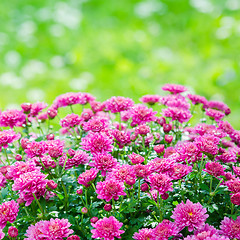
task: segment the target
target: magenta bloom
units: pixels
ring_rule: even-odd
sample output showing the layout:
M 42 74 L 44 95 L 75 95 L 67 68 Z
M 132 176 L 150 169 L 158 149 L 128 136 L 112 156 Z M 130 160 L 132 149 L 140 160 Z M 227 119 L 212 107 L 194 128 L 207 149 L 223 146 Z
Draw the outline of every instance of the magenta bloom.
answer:
M 220 139 L 219 138 L 212 135 L 202 135 L 204 136 L 200 136 L 195 139 L 195 142 L 197 146 L 200 151 L 206 154 L 216 155 L 218 152 L 218 145 L 220 141 Z
M 34 103 L 31 105 L 30 114 L 32 117 L 37 116 L 41 111 L 47 107 L 47 104 L 43 102 L 38 102 Z
M 195 162 L 200 159 L 201 159 L 202 154 L 201 154 L 199 149 L 196 143 L 192 142 L 179 142 L 178 144 L 177 142 L 176 148 L 175 146 L 176 151 L 179 155 L 179 161 L 186 162 L 186 160 L 189 164 L 191 162 Z
M 127 176 L 129 178 L 136 179 L 136 175 L 133 166 L 126 164 L 122 165 L 118 165 L 107 175 L 107 179 L 109 179 L 113 178 L 121 182 L 123 182 L 127 180 Z
M 211 108 L 207 109 L 206 108 L 205 114 L 210 117 L 210 118 L 216 120 L 214 121 L 218 121 L 222 119 L 225 115 L 225 114 L 220 111 L 213 109 L 209 109 Z
M 168 175 L 159 173 L 160 174 L 154 174 L 150 175 L 148 179 L 149 179 L 150 185 L 152 189 L 156 189 L 159 193 L 159 194 L 163 194 L 167 192 L 168 191 L 173 191 L 171 179 Z
M 185 86 L 181 85 L 173 84 L 165 84 L 162 88 L 162 90 L 167 91 L 169 91 L 171 93 L 176 94 L 184 92 L 188 90 Z
M 177 95 L 168 95 L 160 98 L 160 102 L 164 105 L 167 105 L 165 106 L 176 108 L 183 109 L 187 110 L 190 109 L 190 104 L 187 102 L 185 97 L 179 94 L 175 94 Z
M 168 220 L 165 219 L 154 228 L 152 232 L 154 238 L 152 239 L 157 240 L 168 240 L 168 238 L 174 236 L 178 234 L 179 230 L 176 225 Z
M 133 239 L 138 240 L 147 240 L 152 239 L 153 236 L 152 229 L 144 228 L 143 229 L 139 229 L 139 231 L 134 233 L 133 238 Z
M 229 122 L 225 121 L 226 122 L 222 121 L 219 121 L 218 124 L 218 128 L 222 130 L 226 133 L 230 135 L 234 132 L 234 129 Z
M 15 191 L 19 191 L 19 197 L 23 199 L 27 203 L 24 205 L 28 206 L 31 204 L 34 199 L 33 194 L 33 192 L 38 199 L 45 194 L 46 190 L 46 186 L 48 182 L 48 180 L 46 180 L 47 175 L 40 173 L 42 172 L 26 172 L 28 173 L 21 174 L 18 178 L 14 180 L 14 184 L 12 186 L 12 190 Z
M 205 166 L 207 168 L 202 170 L 205 171 L 211 175 L 215 177 L 218 177 L 225 174 L 224 170 L 226 169 L 219 163 L 217 162 L 207 162 Z
M 144 162 L 145 158 L 138 154 L 134 153 L 133 153 L 129 155 L 128 156 L 130 160 L 131 160 L 132 164 L 139 164 L 143 162 Z
M 230 192 L 231 190 L 233 193 L 237 193 L 240 192 L 240 179 L 232 179 L 234 180 L 227 181 L 226 184 Z
M 12 110 L 7 110 L 1 113 L 0 114 L 0 127 L 8 127 L 13 128 L 14 126 L 18 127 L 22 127 L 22 125 L 26 123 L 26 115 L 21 111 L 14 109 L 10 109 Z
M 207 103 L 207 107 L 210 108 L 222 111 L 223 113 L 224 111 L 226 115 L 230 114 L 231 110 L 229 108 L 225 103 L 218 101 L 210 101 Z
M 89 121 L 84 123 L 83 125 L 83 129 L 86 131 L 100 132 L 102 130 L 108 127 L 109 124 L 107 119 L 103 118 L 91 118 Z
M 48 148 L 48 146 L 46 142 L 45 141 L 37 142 L 34 141 L 32 142 L 27 143 L 27 148 L 25 150 L 26 153 L 29 158 L 32 158 L 38 156 L 36 157 L 41 157 L 47 152 Z
M 17 204 L 14 200 L 10 200 L 12 201 L 5 202 L 0 205 L 0 229 L 2 229 L 6 226 L 7 222 L 13 223 L 16 219 L 17 215 L 18 215 L 19 207 L 18 202 Z
M 62 156 L 64 147 L 65 147 L 65 142 L 62 140 L 56 139 L 58 140 L 53 140 L 47 141 L 48 150 L 48 154 L 53 158 L 57 158 L 61 156 Z
M 81 142 L 83 150 L 90 151 L 95 154 L 98 153 L 103 153 L 110 152 L 113 150 L 112 139 L 110 139 L 106 134 L 99 132 L 101 133 L 96 133 L 90 132 L 86 137 L 82 138 L 82 142 Z
M 107 111 L 111 111 L 113 113 L 121 112 L 130 109 L 134 104 L 134 103 L 132 99 L 119 96 L 117 97 L 113 97 L 105 101 L 105 110 Z
M 68 114 L 67 116 L 62 119 L 61 119 L 60 123 L 61 127 L 67 128 L 71 127 L 69 128 L 76 126 L 80 124 L 81 120 L 80 116 L 76 114 L 72 113 L 73 114 Z
M 229 238 L 232 239 L 237 238 L 235 239 L 240 239 L 240 217 L 239 215 L 235 221 L 234 220 L 227 217 L 223 217 L 225 218 L 221 221 L 220 229 L 221 229 L 220 233 Z
M 0 231 L 0 239 L 3 239 L 5 235 L 5 232 L 4 234 L 1 228 Z
M 240 177 L 240 167 L 237 167 L 233 166 L 233 170 L 236 176 Z
M 103 111 L 103 110 L 105 106 L 105 104 L 100 102 L 95 101 L 91 101 L 90 104 L 92 109 L 95 113 L 98 112 Z
M 131 143 L 130 134 L 129 130 L 128 132 L 117 130 L 119 129 L 114 129 L 112 132 L 112 136 L 113 136 L 116 142 L 119 146 L 121 148 L 126 145 Z
M 180 122 L 180 123 L 187 122 L 192 116 L 189 110 L 180 109 L 176 107 L 170 107 L 162 110 L 163 112 L 163 116 L 167 117 L 172 119 L 172 121 L 176 120 Z
M 156 119 L 155 115 L 156 115 L 157 112 L 152 110 L 152 109 L 147 107 L 144 105 L 140 104 L 136 104 L 131 110 L 130 113 L 132 117 L 132 121 L 131 126 L 139 125 L 141 124 L 145 124 L 147 122 L 155 121 Z
M 234 204 L 239 206 L 240 204 L 240 192 L 236 193 L 231 196 L 231 202 Z
M 8 230 L 8 233 L 9 237 L 16 238 L 18 235 L 18 229 L 16 227 L 10 226 Z
M 147 178 L 148 176 L 151 172 L 148 165 L 137 164 L 132 167 L 134 167 L 134 171 L 135 171 L 137 177 L 143 178 Z
M 42 221 L 38 222 L 34 225 L 29 226 L 25 235 L 28 237 L 24 239 L 27 240 L 38 240 L 42 239 L 55 240 L 60 240 L 67 237 L 74 232 L 70 229 L 68 228 L 72 225 L 68 222 L 68 219 L 60 219 L 56 218 L 58 219 L 51 219 L 48 221 Z
M 7 182 L 5 177 L 0 171 L 0 191 L 3 186 L 4 188 Z
M 15 162 L 15 164 L 11 166 L 9 166 L 8 171 L 8 176 L 12 179 L 14 180 L 20 177 L 21 174 L 29 172 L 40 172 L 40 168 L 36 166 L 35 162 L 31 161 L 24 162 L 22 161 L 17 161 L 19 162 Z
M 102 182 L 98 182 L 96 188 L 97 189 L 96 192 L 98 194 L 97 198 L 101 199 L 105 199 L 108 203 L 113 197 L 114 200 L 118 200 L 120 195 L 126 195 L 126 193 L 124 191 L 125 187 L 123 183 L 118 181 L 114 179 L 109 179 Z
M 192 166 L 190 166 L 182 164 L 176 164 L 175 166 L 174 164 L 173 171 L 173 175 L 172 173 L 171 178 L 175 180 L 180 179 L 181 179 L 187 175 L 192 171 Z
M 106 240 L 114 240 L 114 238 L 121 238 L 120 235 L 121 234 L 125 232 L 125 231 L 119 229 L 122 227 L 123 223 L 119 222 L 115 217 L 111 216 L 108 218 L 104 217 L 103 219 L 98 220 L 95 224 L 91 223 L 91 225 L 96 229 L 91 230 L 92 234 L 93 232 L 92 238 L 98 238 Z
M 160 96 L 158 95 L 144 95 L 144 97 L 143 95 L 141 99 L 140 97 L 140 101 L 143 103 L 148 103 L 150 105 L 154 105 L 154 104 L 159 102 L 160 98 Z
M 173 168 L 175 164 L 175 160 L 170 158 L 156 158 L 152 160 L 148 163 L 148 165 L 150 168 L 151 172 L 164 173 L 168 174 L 173 172 Z
M 16 133 L 12 130 L 4 130 L 0 132 L 0 152 L 2 148 L 2 147 L 7 148 L 9 144 L 19 139 L 20 139 L 21 135 L 20 133 Z
M 173 212 L 173 214 L 171 218 L 175 219 L 175 223 L 179 228 L 181 230 L 186 227 L 188 227 L 188 231 L 192 232 L 194 228 L 198 229 L 204 226 L 205 222 L 209 215 L 204 213 L 208 212 L 207 211 L 200 203 L 193 203 L 189 200 L 187 200 L 185 205 L 184 202 L 183 202 L 177 205 Z
M 97 169 L 102 171 L 102 176 L 105 176 L 107 171 L 111 171 L 117 164 L 117 160 L 114 158 L 113 158 L 111 154 L 106 153 L 104 154 L 97 154 L 92 158 L 93 162 L 88 165 L 93 166 L 97 168 Z
M 198 95 L 188 94 L 187 97 L 191 100 L 192 104 L 196 105 L 197 104 L 203 104 L 205 106 L 208 102 L 205 97 Z
M 79 175 L 78 179 L 78 183 L 84 185 L 85 187 L 89 187 L 94 180 L 97 176 L 98 172 L 98 170 L 94 168 L 89 169 L 91 170 L 87 170 Z

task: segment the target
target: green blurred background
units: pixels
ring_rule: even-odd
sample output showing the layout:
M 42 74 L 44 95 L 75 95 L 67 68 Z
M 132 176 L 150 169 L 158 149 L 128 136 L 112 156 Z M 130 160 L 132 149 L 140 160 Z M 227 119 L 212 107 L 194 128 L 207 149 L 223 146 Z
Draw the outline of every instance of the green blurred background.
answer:
M 227 118 L 236 128 L 240 129 L 240 53 L 240 0 L 122 0 L 118 1 L 104 0 L 70 0 L 66 1 L 52 0 L 5 0 L 0 3 L 0 108 L 5 109 L 23 102 L 45 101 L 51 103 L 57 95 L 70 91 L 83 91 L 91 93 L 96 96 L 98 100 L 104 100 L 114 95 L 119 95 L 131 97 L 136 101 L 144 94 L 163 94 L 161 88 L 164 83 L 172 83 L 185 84 L 193 93 L 204 95 L 207 99 L 223 101 L 229 105 L 233 113 Z

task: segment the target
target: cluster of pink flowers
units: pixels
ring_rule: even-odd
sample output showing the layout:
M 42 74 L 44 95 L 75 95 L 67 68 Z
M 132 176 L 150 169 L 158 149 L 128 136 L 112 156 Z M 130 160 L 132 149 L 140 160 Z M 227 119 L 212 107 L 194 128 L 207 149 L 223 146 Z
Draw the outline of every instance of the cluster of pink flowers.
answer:
M 226 104 L 216 101 L 209 101 L 203 96 L 188 94 L 186 86 L 172 84 L 165 84 L 162 89 L 170 93 L 164 96 L 156 95 L 145 95 L 139 100 L 143 103 L 136 105 L 132 99 L 124 97 L 114 97 L 98 103 L 92 95 L 80 92 L 64 94 L 56 98 L 49 108 L 42 102 L 21 104 L 22 110 L 8 110 L 0 113 L 0 135 L 1 164 L 0 169 L 0 189 L 5 201 L 0 206 L 0 240 L 5 236 L 13 239 L 25 235 L 27 240 L 40 239 L 64 240 L 77 240 L 94 238 L 108 240 L 119 238 L 141 240 L 165 240 L 172 239 L 195 240 L 221 240 L 240 239 L 240 218 L 237 213 L 240 203 L 240 131 L 236 131 L 229 122 L 221 120 L 231 112 Z M 30 208 L 39 213 L 27 227 L 24 216 Z M 206 116 L 195 126 L 190 125 L 196 109 Z M 63 110 L 73 113 L 64 116 L 59 108 L 70 107 Z M 60 134 L 52 129 L 59 123 Z M 19 226 L 24 223 L 23 231 Z M 77 235 L 72 235 L 75 230 Z M 57 115 L 61 112 L 61 118 Z
M 26 236 L 25 240 L 42 239 L 54 240 L 58 239 L 60 240 L 67 237 L 74 232 L 73 231 L 70 227 L 71 225 L 67 219 L 61 219 L 55 218 L 57 219 L 51 219 L 48 221 L 42 221 L 38 222 L 34 225 L 29 226 L 28 230 L 27 228 Z

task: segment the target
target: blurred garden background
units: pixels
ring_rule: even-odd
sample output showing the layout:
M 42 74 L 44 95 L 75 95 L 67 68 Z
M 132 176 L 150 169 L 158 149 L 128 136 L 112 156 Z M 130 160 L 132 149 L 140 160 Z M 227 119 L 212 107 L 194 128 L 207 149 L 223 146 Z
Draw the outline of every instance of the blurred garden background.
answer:
M 232 114 L 227 118 L 235 128 L 240 128 L 240 6 L 240 0 L 127 0 L 115 1 L 85 0 L 70 0 L 66 1 L 52 0 L 2 0 L 0 6 L 0 109 L 10 108 L 23 102 L 45 101 L 50 104 L 57 95 L 70 91 L 81 91 L 88 92 L 96 96 L 98 100 L 105 100 L 114 95 L 128 96 L 137 101 L 144 94 L 163 94 L 161 88 L 164 83 L 176 83 L 186 85 L 193 93 L 204 95 L 207 99 L 224 101 L 232 109 Z

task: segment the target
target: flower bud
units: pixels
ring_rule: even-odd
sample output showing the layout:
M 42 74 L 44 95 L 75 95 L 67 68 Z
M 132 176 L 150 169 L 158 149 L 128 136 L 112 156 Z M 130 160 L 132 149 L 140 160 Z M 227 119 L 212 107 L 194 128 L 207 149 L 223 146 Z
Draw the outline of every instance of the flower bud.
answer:
M 49 134 L 46 136 L 47 140 L 54 140 L 55 137 L 54 134 L 50 133 L 52 134 Z
M 154 150 L 155 150 L 157 154 L 160 154 L 164 152 L 164 144 L 161 144 L 154 146 Z
M 87 214 L 88 213 L 88 209 L 85 207 L 84 206 L 81 210 L 81 211 L 83 214 Z
M 22 160 L 22 156 L 19 154 L 18 153 L 15 157 L 15 158 L 17 161 L 21 161 Z
M 75 150 L 74 150 L 70 148 L 68 151 L 69 156 L 72 157 L 75 155 Z
M 164 124 L 163 127 L 163 131 L 166 133 L 170 132 L 172 130 L 172 126 L 169 124 Z
M 149 190 L 149 187 L 147 183 L 143 183 L 141 186 L 141 191 L 145 192 Z
M 16 238 L 18 235 L 18 229 L 16 227 L 10 226 L 8 230 L 8 233 L 9 237 L 14 238 Z
M 168 199 L 169 195 L 168 193 L 165 193 L 161 195 L 162 199 L 164 200 Z
M 106 211 L 111 211 L 112 209 L 112 205 L 110 204 L 105 204 L 104 209 Z
M 29 113 L 31 109 L 32 105 L 31 103 L 24 103 L 20 105 L 22 106 L 21 107 L 24 112 L 25 113 Z
M 83 189 L 77 189 L 77 191 L 76 191 L 78 195 L 82 195 L 83 193 Z
M 166 124 L 166 119 L 164 117 L 160 117 L 156 120 L 158 121 L 156 122 L 162 126 L 165 124 Z
M 90 219 L 91 223 L 96 223 L 98 221 L 98 217 L 93 217 Z
M 169 135 L 165 135 L 165 140 L 167 143 L 171 143 L 173 139 L 173 136 Z
M 51 189 L 56 189 L 58 185 L 57 183 L 56 183 L 52 180 L 48 180 L 47 186 Z

